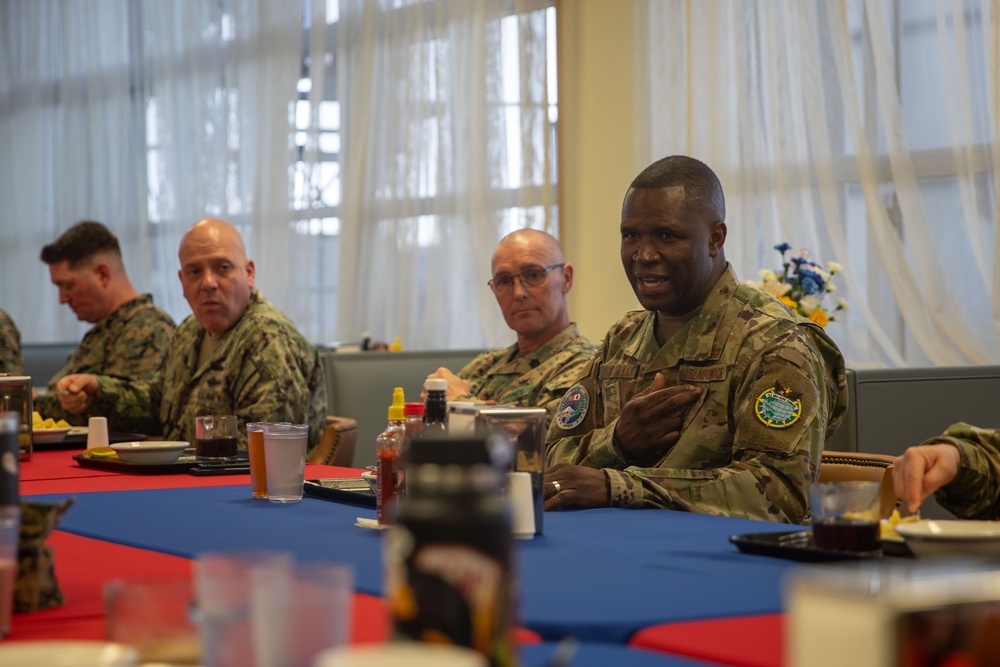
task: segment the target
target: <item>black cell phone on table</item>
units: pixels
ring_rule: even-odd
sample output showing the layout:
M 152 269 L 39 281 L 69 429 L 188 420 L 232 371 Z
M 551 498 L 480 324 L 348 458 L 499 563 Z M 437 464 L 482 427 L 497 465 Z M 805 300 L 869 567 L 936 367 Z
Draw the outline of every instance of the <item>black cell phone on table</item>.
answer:
M 249 474 L 250 470 L 250 465 L 248 460 L 240 459 L 235 460 L 219 461 L 204 461 L 195 463 L 187 472 L 192 475 L 197 476 L 211 476 L 241 474 Z
M 360 478 L 322 478 L 305 480 L 303 490 L 304 494 L 323 499 L 361 505 L 369 507 L 376 507 L 376 498 L 367 481 Z

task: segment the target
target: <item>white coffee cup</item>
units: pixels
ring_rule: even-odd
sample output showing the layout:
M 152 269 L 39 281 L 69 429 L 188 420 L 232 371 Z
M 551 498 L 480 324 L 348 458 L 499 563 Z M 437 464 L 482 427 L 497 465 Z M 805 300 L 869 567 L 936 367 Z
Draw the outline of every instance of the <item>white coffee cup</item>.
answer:
M 109 435 L 107 417 L 91 417 L 88 422 L 87 447 L 88 450 L 97 447 L 105 447 L 109 445 Z

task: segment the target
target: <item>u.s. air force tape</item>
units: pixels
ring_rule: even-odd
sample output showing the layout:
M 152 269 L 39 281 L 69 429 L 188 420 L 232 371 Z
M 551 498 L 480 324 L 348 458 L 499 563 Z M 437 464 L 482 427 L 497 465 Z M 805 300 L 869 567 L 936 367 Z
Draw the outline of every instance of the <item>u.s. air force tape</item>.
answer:
M 560 402 L 556 414 L 556 423 L 562 430 L 571 430 L 580 424 L 586 416 L 590 403 L 589 393 L 585 387 L 577 383 L 566 392 Z

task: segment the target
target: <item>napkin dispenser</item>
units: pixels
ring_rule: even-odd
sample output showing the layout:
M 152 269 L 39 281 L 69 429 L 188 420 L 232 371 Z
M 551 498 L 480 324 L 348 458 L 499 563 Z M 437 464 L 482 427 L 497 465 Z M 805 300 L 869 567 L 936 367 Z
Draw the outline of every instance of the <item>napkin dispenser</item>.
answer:
M 546 411 L 542 408 L 526 408 L 510 406 L 477 406 L 475 417 L 476 435 L 483 436 L 496 433 L 506 436 L 510 445 L 511 462 L 510 470 L 514 472 L 526 472 L 530 474 L 535 520 L 535 535 L 541 535 L 543 531 L 544 497 L 544 447 L 546 435 Z
M 31 378 L 27 376 L 18 376 L 7 374 L 0 374 L 0 414 L 10 412 L 18 414 L 20 418 L 19 435 L 19 451 L 21 460 L 31 460 L 33 452 L 33 436 L 32 432 L 33 422 L 33 399 Z

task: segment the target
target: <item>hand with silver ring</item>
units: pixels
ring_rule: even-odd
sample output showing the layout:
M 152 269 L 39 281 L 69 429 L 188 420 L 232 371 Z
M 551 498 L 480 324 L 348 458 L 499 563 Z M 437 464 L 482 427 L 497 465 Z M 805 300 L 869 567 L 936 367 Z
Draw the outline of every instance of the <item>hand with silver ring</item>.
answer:
M 557 481 L 553 481 L 552 484 L 555 491 L 555 494 L 558 494 L 561 490 L 561 486 L 559 482 Z

